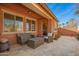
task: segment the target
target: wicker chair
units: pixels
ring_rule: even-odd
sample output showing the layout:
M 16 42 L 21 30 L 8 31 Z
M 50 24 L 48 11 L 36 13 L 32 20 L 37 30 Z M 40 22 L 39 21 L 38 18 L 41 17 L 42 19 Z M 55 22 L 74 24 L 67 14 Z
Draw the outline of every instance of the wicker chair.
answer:
M 44 38 L 44 41 L 48 43 L 53 42 L 53 37 L 51 36 L 47 36 L 47 38 Z
M 51 33 L 51 35 L 49 34 L 46 36 L 44 36 L 44 41 L 48 43 L 53 42 L 53 38 Z
M 22 45 L 27 43 L 28 40 L 31 39 L 31 34 L 29 33 L 18 33 L 17 36 L 17 43 Z

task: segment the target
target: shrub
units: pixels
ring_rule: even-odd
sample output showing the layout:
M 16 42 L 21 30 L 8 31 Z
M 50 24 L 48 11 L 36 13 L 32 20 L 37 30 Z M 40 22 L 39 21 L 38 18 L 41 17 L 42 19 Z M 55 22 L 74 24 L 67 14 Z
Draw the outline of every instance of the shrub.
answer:
M 79 40 L 79 34 L 76 35 L 77 40 Z

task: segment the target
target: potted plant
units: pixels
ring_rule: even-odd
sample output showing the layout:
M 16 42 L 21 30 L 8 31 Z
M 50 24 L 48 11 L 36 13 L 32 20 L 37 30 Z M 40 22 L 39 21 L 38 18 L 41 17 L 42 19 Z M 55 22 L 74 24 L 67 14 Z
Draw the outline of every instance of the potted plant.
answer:
M 8 39 L 4 38 L 0 38 L 0 52 L 7 51 L 5 50 L 9 51 L 10 48 Z M 3 36 L 1 34 L 0 32 L 0 36 Z

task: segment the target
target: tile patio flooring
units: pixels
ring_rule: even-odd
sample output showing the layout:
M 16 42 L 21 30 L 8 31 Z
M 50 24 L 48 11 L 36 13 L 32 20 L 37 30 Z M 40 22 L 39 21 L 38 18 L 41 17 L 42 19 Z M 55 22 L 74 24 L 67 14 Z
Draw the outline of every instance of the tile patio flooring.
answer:
M 55 42 L 49 43 L 45 43 L 37 48 L 35 49 L 30 48 L 26 45 L 20 46 L 21 45 L 16 45 L 12 46 L 10 51 L 8 52 L 0 53 L 0 55 L 4 55 L 17 56 L 73 56 L 77 55 L 75 56 L 79 55 L 79 41 L 73 37 L 63 36 L 62 35 L 59 39 L 54 41 Z

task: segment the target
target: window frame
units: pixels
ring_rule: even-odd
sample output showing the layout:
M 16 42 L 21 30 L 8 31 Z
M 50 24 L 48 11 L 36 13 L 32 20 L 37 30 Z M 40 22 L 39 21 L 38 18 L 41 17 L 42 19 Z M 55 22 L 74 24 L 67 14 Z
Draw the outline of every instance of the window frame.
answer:
M 36 22 L 33 20 L 31 20 L 31 31 L 35 31 L 36 29 Z M 33 24 L 33 22 L 34 22 L 34 23 Z M 34 27 L 33 28 L 33 26 L 34 26 Z
M 27 15 L 27 17 L 20 14 L 21 13 L 16 13 L 9 10 L 1 9 L 2 13 L 3 24 L 2 28 L 3 26 L 2 33 L 3 34 L 9 34 L 22 33 L 29 33 L 36 32 L 36 29 L 37 23 L 35 18 L 29 17 Z M 16 32 L 18 31 L 12 32 L 4 32 L 4 13 L 5 13 L 9 14 L 14 15 L 15 20 L 16 22 L 16 16 L 22 17 L 23 25 L 22 29 L 23 29 L 21 32 Z M 26 26 L 24 22 L 24 20 L 27 21 L 27 19 L 34 20 L 35 22 L 35 31 L 27 31 L 27 28 L 24 29 L 24 25 L 25 26 Z M 15 25 L 16 25 L 16 24 L 15 23 Z M 25 31 L 24 32 L 24 30 L 25 30 Z
M 10 19 L 13 21 L 14 25 L 14 26 L 15 27 L 15 16 L 11 14 L 7 13 L 3 13 L 5 14 L 3 15 L 8 14 L 12 16 L 13 16 L 14 19 Z M 4 22 L 4 27 L 3 31 L 5 32 L 5 15 L 4 17 L 4 21 L 3 24 Z M 11 32 L 15 32 L 15 31 L 9 31 Z M 16 28 L 13 29 L 16 30 L 14 29 Z
M 26 31 L 31 31 L 31 20 L 27 19 L 26 20 L 26 26 L 25 24 L 26 28 Z M 30 26 L 27 30 L 27 25 L 28 21 L 27 23 L 28 20 L 30 22 L 28 26 Z
M 15 30 L 14 32 L 6 32 L 4 31 L 4 27 L 5 27 L 4 21 L 5 19 L 4 19 L 4 14 L 9 14 L 14 16 L 15 28 L 16 29 L 16 16 L 21 17 L 22 18 L 22 22 L 23 22 L 23 16 L 18 15 L 14 13 L 8 12 L 8 11 L 3 11 L 3 33 L 23 33 L 24 31 L 23 31 L 23 25 L 22 25 L 22 31 L 21 32 L 19 32 Z M 23 23 L 23 24 L 25 24 Z
M 26 27 L 26 32 L 33 32 L 36 31 L 36 23 L 36 19 L 27 17 L 26 20 L 26 24 L 28 19 L 29 20 L 31 21 L 31 30 L 29 31 L 29 29 L 28 31 Z M 35 23 L 35 29 L 33 31 L 32 26 L 32 21 L 34 21 Z M 25 24 L 25 26 L 26 26 L 26 25 Z
M 15 32 L 19 32 L 20 31 L 16 31 L 16 17 L 20 17 L 21 16 L 15 16 Z M 23 25 L 24 25 L 23 21 L 23 17 L 20 18 L 22 18 L 22 30 L 21 28 L 22 31 L 20 32 L 23 32 Z

